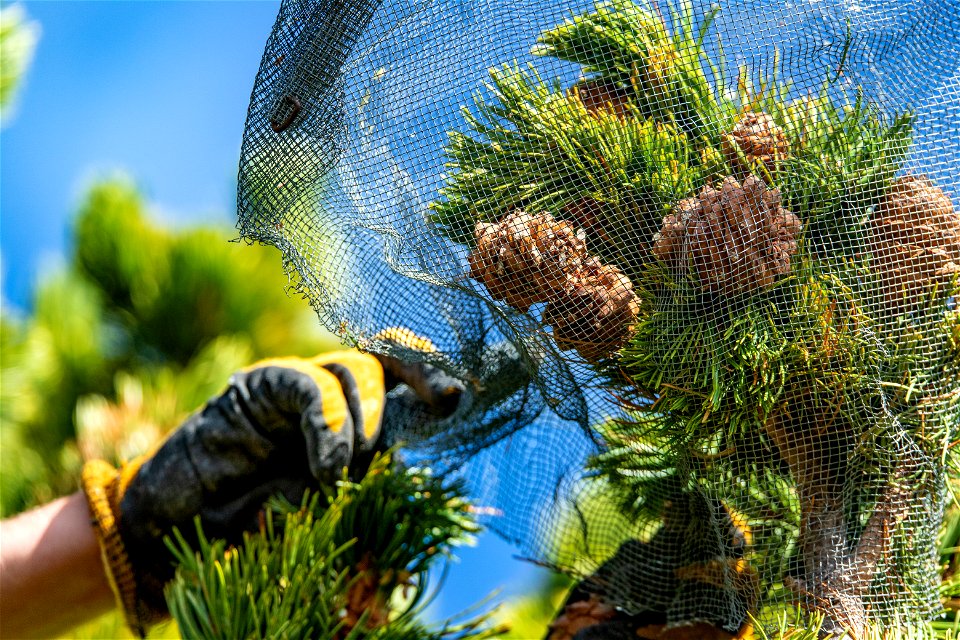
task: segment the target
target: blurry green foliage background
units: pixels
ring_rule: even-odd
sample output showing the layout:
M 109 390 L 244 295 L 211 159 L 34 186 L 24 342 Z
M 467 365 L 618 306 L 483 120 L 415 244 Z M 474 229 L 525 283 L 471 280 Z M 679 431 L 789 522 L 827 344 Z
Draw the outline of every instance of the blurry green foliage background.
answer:
M 206 225 L 167 230 L 150 219 L 141 196 L 129 180 L 109 177 L 90 187 L 71 229 L 73 250 L 66 267 L 43 278 L 36 287 L 30 316 L 4 308 L 0 320 L 0 349 L 3 353 L 0 394 L 0 464 L 5 478 L 0 488 L 0 506 L 4 517 L 74 489 L 82 460 L 96 456 L 116 463 L 144 452 L 164 434 L 223 387 L 232 372 L 259 359 L 280 354 L 311 355 L 339 344 L 319 328 L 314 313 L 303 300 L 288 295 L 278 253 L 273 249 L 228 242 L 233 231 Z
M 42 278 L 35 289 L 30 315 L 5 307 L 0 312 L 0 511 L 4 517 L 76 490 L 81 465 L 85 459 L 102 458 L 117 463 L 150 450 L 170 430 L 224 387 L 231 373 L 261 358 L 278 355 L 310 355 L 339 346 L 339 341 L 319 328 L 314 312 L 304 300 L 288 295 L 278 253 L 274 249 L 228 242 L 234 233 L 228 228 L 197 226 L 169 230 L 151 220 L 141 195 L 128 178 L 112 177 L 92 184 L 75 218 L 71 234 L 72 253 L 65 267 Z M 126 632 L 113 614 L 78 631 L 71 637 L 124 637 Z M 160 628 L 151 637 L 175 634 L 175 629 Z

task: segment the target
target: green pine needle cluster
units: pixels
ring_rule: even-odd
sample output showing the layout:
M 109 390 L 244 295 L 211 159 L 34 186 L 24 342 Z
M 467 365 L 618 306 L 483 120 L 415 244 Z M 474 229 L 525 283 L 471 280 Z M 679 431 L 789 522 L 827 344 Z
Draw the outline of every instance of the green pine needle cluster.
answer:
M 867 249 L 865 223 L 897 173 L 910 147 L 914 116 L 907 112 L 888 118 L 859 91 L 850 103 L 838 106 L 829 96 L 830 85 L 826 85 L 819 96 L 793 102 L 759 93 L 753 100 L 751 108 L 768 113 L 782 126 L 790 142 L 791 154 L 771 181 L 781 191 L 784 207 L 800 215 L 806 229 L 806 236 L 820 254 L 847 257 L 862 255 Z
M 822 629 L 824 620 L 822 614 L 815 614 L 806 619 L 795 610 L 792 614 L 785 612 L 780 615 L 775 626 L 769 629 L 758 628 L 757 640 L 828 640 L 855 640 L 850 634 L 832 635 L 825 635 Z M 869 628 L 862 634 L 856 637 L 860 640 L 956 640 L 959 629 L 952 623 L 935 623 L 925 626 L 909 628 Z
M 824 273 L 808 259 L 794 269 L 794 274 L 771 290 L 755 295 L 752 299 L 715 302 L 705 311 L 703 297 L 692 283 L 681 283 L 659 293 L 651 303 L 653 311 L 641 317 L 627 346 L 621 351 L 620 366 L 627 373 L 637 400 L 650 399 L 639 411 L 669 418 L 653 422 L 649 425 L 685 446 L 706 452 L 724 449 L 760 429 L 781 404 L 800 394 L 832 395 L 842 388 L 870 383 L 881 358 L 877 344 L 863 339 L 861 330 L 871 322 L 858 305 L 858 299 L 844 278 L 834 273 Z
M 611 421 L 604 422 L 596 427 L 606 446 L 606 450 L 591 459 L 590 467 L 611 484 L 613 493 L 621 510 L 636 524 L 639 530 L 659 522 L 665 509 L 665 502 L 681 491 L 689 490 L 687 474 L 682 471 L 683 463 L 676 454 L 676 448 L 670 438 L 659 438 L 656 430 L 649 428 L 649 424 L 659 420 L 659 416 L 652 413 L 638 413 L 635 422 L 624 424 Z
M 629 90 L 642 115 L 675 125 L 699 145 L 702 139 L 717 144 L 722 128 L 732 114 L 728 103 L 717 99 L 709 77 L 722 84 L 722 69 L 705 53 L 704 42 L 719 9 L 714 9 L 697 20 L 690 0 L 682 0 L 671 16 L 674 29 L 670 30 L 655 3 L 635 3 L 629 0 L 598 3 L 594 11 L 573 17 L 557 27 L 542 34 L 533 50 L 533 55 L 548 56 L 582 65 L 583 75 L 603 79 L 613 86 Z
M 199 542 L 194 549 L 178 531 L 175 540 L 167 541 L 178 563 L 176 578 L 165 590 L 169 607 L 184 637 L 209 639 L 316 638 L 401 640 L 406 638 L 462 640 L 490 638 L 503 632 L 489 624 L 485 615 L 428 629 L 415 619 L 430 595 L 425 573 L 438 558 L 449 555 L 455 546 L 470 543 L 477 528 L 458 484 L 446 484 L 423 469 L 402 469 L 386 454 L 374 460 L 366 476 L 358 484 L 344 477 L 333 493 L 308 495 L 299 507 L 276 501 L 267 507 L 258 533 L 247 534 L 242 545 L 228 548 L 223 541 L 206 539 L 198 523 Z M 390 613 L 386 620 L 373 620 L 378 613 L 368 606 L 351 625 L 345 612 L 356 606 L 355 599 L 378 603 Z M 376 593 L 358 593 L 372 583 Z
M 491 70 L 486 92 L 476 94 L 474 108 L 462 110 L 468 132 L 450 131 L 447 149 L 449 176 L 433 206 L 433 220 L 441 232 L 456 242 L 472 247 L 475 223 L 494 221 L 515 210 L 545 211 L 587 229 L 590 250 L 634 278 L 652 259 L 647 248 L 665 216 L 677 202 L 737 172 L 724 153 L 723 139 L 744 112 L 769 113 L 789 140 L 790 154 L 773 173 L 760 164 L 751 170 L 781 192 L 785 208 L 800 216 L 816 254 L 863 253 L 863 228 L 870 211 L 900 168 L 910 144 L 913 117 L 908 112 L 889 118 L 859 92 L 851 101 L 838 100 L 827 77 L 817 95 L 790 100 L 790 85 L 779 78 L 779 61 L 774 61 L 772 78 L 754 78 L 748 69 L 740 69 L 733 92 L 728 91 L 722 60 L 709 57 L 704 44 L 716 13 L 695 17 L 689 2 L 682 2 L 672 16 L 672 31 L 652 4 L 620 0 L 599 3 L 593 11 L 578 15 L 540 36 L 532 53 L 581 64 L 584 81 L 598 83 L 627 102 L 618 114 L 616 109 L 587 110 L 572 88 L 542 78 L 535 68 L 509 64 Z
M 634 249 L 622 241 L 627 237 L 651 237 L 672 203 L 703 182 L 685 135 L 672 125 L 639 118 L 622 119 L 611 113 L 589 114 L 581 101 L 566 94 L 557 83 L 548 84 L 534 71 L 508 65 L 491 71 L 490 89 L 497 102 L 478 101 L 476 114 L 465 111 L 464 116 L 475 136 L 451 131 L 447 150 L 454 175 L 441 191 L 443 199 L 433 204 L 434 220 L 451 239 L 471 246 L 475 222 L 497 220 L 511 210 L 525 208 L 560 215 L 586 201 L 596 203 L 603 218 L 596 224 L 618 231 L 607 236 L 588 238 L 596 250 L 625 267 L 636 261 L 623 254 Z

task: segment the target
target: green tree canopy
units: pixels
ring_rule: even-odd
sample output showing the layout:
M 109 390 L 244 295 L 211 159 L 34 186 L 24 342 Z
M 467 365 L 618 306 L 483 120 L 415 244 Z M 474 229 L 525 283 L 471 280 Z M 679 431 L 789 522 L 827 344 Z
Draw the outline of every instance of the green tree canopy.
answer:
M 22 83 L 23 77 L 31 61 L 40 32 L 38 24 L 29 20 L 23 8 L 17 4 L 0 8 L 0 121 L 6 123 L 17 92 Z
M 98 180 L 85 195 L 71 230 L 72 253 L 64 267 L 41 278 L 34 292 L 32 311 L 21 318 L 5 307 L 0 325 L 3 385 L 0 389 L 3 482 L 0 506 L 5 516 L 74 488 L 82 457 L 103 456 L 115 460 L 140 453 L 223 386 L 232 371 L 258 359 L 276 355 L 311 355 L 338 344 L 320 328 L 308 304 L 287 294 L 286 279 L 275 249 L 231 243 L 232 230 L 211 223 L 172 229 L 152 219 L 137 188 L 124 177 Z

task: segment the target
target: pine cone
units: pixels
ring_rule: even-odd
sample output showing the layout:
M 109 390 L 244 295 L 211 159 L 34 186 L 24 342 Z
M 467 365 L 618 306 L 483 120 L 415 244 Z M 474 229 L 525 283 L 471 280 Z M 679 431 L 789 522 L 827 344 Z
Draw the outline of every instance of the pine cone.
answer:
M 925 176 L 906 175 L 894 182 L 877 207 L 871 221 L 874 263 L 882 282 L 884 301 L 897 313 L 907 311 L 912 307 L 912 303 L 933 285 L 945 285 L 960 272 L 960 216 L 954 209 L 951 199 Z
M 497 223 L 478 222 L 475 228 L 476 249 L 469 255 L 470 276 L 483 283 L 494 298 L 506 301 L 511 306 L 524 312 L 533 304 L 548 301 L 555 291 L 563 288 L 572 274 L 579 270 L 587 255 L 586 245 L 582 232 L 578 234 L 569 222 L 555 220 L 549 213 L 534 215 L 518 210 Z
M 589 599 L 571 603 L 565 607 L 563 613 L 549 625 L 550 633 L 547 640 L 572 640 L 579 631 L 606 621 L 614 617 L 616 612 L 613 608 L 605 604 L 595 595 L 591 595 Z
M 682 268 L 683 248 L 688 226 L 692 219 L 695 224 L 700 206 L 700 200 L 694 197 L 681 200 L 673 208 L 672 212 L 664 218 L 660 232 L 654 236 L 652 251 L 653 255 L 676 269 Z
M 797 252 L 797 237 L 801 230 L 801 223 L 795 215 L 782 207 L 778 190 L 769 188 L 759 179 L 751 175 L 741 185 L 734 177 L 727 177 L 719 190 L 706 185 L 697 197 L 681 200 L 674 208 L 674 212 L 664 218 L 661 231 L 655 236 L 652 253 L 675 270 L 681 271 L 689 267 L 695 269 L 701 288 L 707 291 L 732 295 L 771 287 L 777 278 L 790 272 L 790 258 Z
M 372 630 L 383 626 L 389 621 L 389 609 L 387 599 L 382 588 L 382 575 L 375 567 L 370 555 L 366 553 L 353 570 L 358 577 L 352 581 L 347 593 L 347 599 L 343 612 L 343 618 L 344 626 L 341 633 L 341 637 L 346 637 L 359 623 L 361 617 L 365 612 L 369 612 L 366 622 L 366 628 Z
M 596 113 L 602 110 L 610 112 L 619 117 L 625 119 L 631 115 L 629 95 L 627 91 L 602 78 L 580 80 L 569 89 L 568 96 L 578 98 L 589 113 Z
M 731 131 L 722 138 L 722 150 L 730 165 L 746 173 L 751 173 L 758 164 L 762 164 L 772 174 L 789 153 L 789 142 L 783 130 L 776 124 L 771 116 L 765 113 L 746 112 L 740 119 Z
M 545 309 L 543 321 L 553 326 L 554 339 L 562 349 L 576 349 L 586 361 L 595 362 L 619 349 L 630 335 L 631 327 L 639 312 L 639 305 L 630 280 L 616 267 L 601 264 L 597 259 L 591 258 L 564 289 L 558 292 Z

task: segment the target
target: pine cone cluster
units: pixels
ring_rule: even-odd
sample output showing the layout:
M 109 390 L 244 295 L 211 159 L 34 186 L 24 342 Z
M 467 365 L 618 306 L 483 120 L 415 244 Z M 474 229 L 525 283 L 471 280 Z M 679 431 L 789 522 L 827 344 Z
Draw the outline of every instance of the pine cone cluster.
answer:
M 956 276 L 960 275 L 960 216 L 954 208 L 951 199 L 924 175 L 905 175 L 893 183 L 878 205 L 870 222 L 874 263 L 882 281 L 883 299 L 895 313 L 909 311 L 915 300 L 935 285 L 945 286 Z
M 653 254 L 676 271 L 693 270 L 705 291 L 730 295 L 750 292 L 772 286 L 779 277 L 789 272 L 791 257 L 797 252 L 797 238 L 802 228 L 798 217 L 782 207 L 779 190 L 768 187 L 752 174 L 742 184 L 732 177 L 727 177 L 719 189 L 705 186 L 698 196 L 682 200 L 676 204 L 672 213 L 664 218 L 661 230 L 654 238 Z
M 770 173 L 774 172 L 779 164 L 789 156 L 789 142 L 782 128 L 777 125 L 769 114 L 748 112 L 743 114 L 731 131 L 723 136 L 721 145 L 724 155 L 731 166 L 745 173 L 750 173 L 759 165 L 763 165 Z
M 630 280 L 616 267 L 604 264 L 588 254 L 583 231 L 577 233 L 569 222 L 556 220 L 548 213 L 533 215 L 518 210 L 497 223 L 477 223 L 475 230 L 476 247 L 469 257 L 471 277 L 484 284 L 492 296 L 521 311 L 527 311 L 533 303 L 547 302 L 543 321 L 553 326 L 555 340 L 562 349 L 576 349 L 587 361 L 597 361 L 619 349 L 629 336 L 630 328 L 639 312 L 639 305 Z
M 556 220 L 548 214 L 533 215 L 518 210 L 497 223 L 478 223 L 475 228 L 476 250 L 469 256 L 470 276 L 483 283 L 492 296 L 523 312 L 533 304 L 547 301 L 553 292 L 563 288 L 568 278 L 579 269 L 587 254 L 586 244 L 582 234 L 577 234 L 570 223 Z
M 547 640 L 571 640 L 582 630 L 609 620 L 615 616 L 616 612 L 614 608 L 604 603 L 595 595 L 591 595 L 589 599 L 571 603 L 566 606 L 563 611 L 549 626 L 550 633 Z

